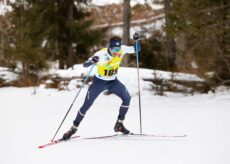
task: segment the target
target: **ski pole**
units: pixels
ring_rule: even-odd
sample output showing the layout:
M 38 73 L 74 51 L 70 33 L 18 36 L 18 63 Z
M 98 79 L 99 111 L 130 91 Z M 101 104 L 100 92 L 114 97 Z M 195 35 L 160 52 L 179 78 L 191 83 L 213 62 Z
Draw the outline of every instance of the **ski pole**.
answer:
M 139 61 L 138 50 L 139 52 L 138 47 L 138 40 L 135 41 L 136 53 L 136 57 L 137 69 L 138 83 L 138 90 L 139 104 L 139 110 L 140 124 L 140 134 L 142 134 L 142 122 L 141 107 L 141 98 L 140 89 L 140 85 L 139 70 Z
M 93 69 L 94 65 L 95 64 L 93 64 L 90 69 L 86 77 L 85 78 L 85 79 L 83 83 L 75 97 L 66 114 L 63 119 L 56 132 L 55 133 L 55 134 L 52 139 L 51 141 L 54 141 L 55 138 L 63 123 L 71 109 L 75 101 L 82 89 L 89 77 L 89 76 Z

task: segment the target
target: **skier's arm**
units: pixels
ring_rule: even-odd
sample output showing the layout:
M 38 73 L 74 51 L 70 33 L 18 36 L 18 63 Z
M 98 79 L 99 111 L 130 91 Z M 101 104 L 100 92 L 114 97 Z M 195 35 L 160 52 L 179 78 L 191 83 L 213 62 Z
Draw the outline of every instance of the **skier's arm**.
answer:
M 130 46 L 122 45 L 122 49 L 125 55 L 126 54 L 135 54 L 136 52 L 136 43 L 132 46 Z M 140 44 L 138 41 L 137 44 L 138 52 L 140 52 L 141 48 Z
M 125 53 L 123 54 L 132 54 L 136 53 L 136 51 L 140 52 L 141 48 L 141 46 L 139 42 L 138 41 L 140 37 L 140 34 L 137 32 L 136 31 L 133 35 L 133 40 L 135 41 L 134 46 L 122 46 L 122 50 L 123 49 Z
M 97 63 L 99 61 L 99 57 L 97 56 L 93 56 L 91 57 L 86 61 L 83 63 L 83 67 L 88 67 L 92 65 L 93 64 Z

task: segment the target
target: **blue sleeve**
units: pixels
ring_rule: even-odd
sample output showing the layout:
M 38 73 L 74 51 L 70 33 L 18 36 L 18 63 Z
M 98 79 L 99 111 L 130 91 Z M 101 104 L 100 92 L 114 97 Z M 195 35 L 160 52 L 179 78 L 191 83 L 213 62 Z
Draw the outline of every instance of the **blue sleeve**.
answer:
M 141 50 L 141 46 L 139 42 L 135 42 L 134 47 L 136 53 L 137 49 L 139 53 Z M 136 43 L 137 43 L 137 44 L 136 45 Z

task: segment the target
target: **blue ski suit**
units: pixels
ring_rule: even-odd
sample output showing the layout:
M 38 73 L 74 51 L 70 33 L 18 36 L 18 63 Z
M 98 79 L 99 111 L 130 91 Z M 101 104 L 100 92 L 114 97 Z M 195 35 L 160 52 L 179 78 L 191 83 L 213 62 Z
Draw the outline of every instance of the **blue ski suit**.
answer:
M 129 46 L 121 45 L 120 51 L 113 55 L 110 54 L 109 48 L 104 48 L 99 51 L 98 51 L 83 64 L 84 67 L 87 67 L 93 64 L 92 60 L 93 56 L 98 56 L 99 60 L 96 64 L 97 70 L 93 79 L 93 83 L 92 84 L 89 88 L 84 102 L 82 106 L 79 110 L 75 120 L 74 120 L 73 124 L 78 127 L 80 123 L 84 117 L 86 113 L 93 103 L 99 94 L 105 90 L 107 90 L 113 93 L 122 99 L 122 103 L 119 110 L 119 112 L 118 119 L 123 120 L 125 119 L 125 116 L 129 108 L 131 98 L 129 93 L 125 86 L 118 80 L 116 76 L 122 59 L 124 55 L 128 54 L 132 54 L 135 53 L 135 49 L 133 46 Z

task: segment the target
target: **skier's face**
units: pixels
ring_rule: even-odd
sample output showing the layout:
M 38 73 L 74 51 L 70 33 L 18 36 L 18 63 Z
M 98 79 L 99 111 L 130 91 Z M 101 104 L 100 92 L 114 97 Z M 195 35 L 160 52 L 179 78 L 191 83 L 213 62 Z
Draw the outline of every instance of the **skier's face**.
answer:
M 115 56 L 120 54 L 120 52 L 121 48 L 119 47 L 111 47 L 110 50 L 112 55 Z

